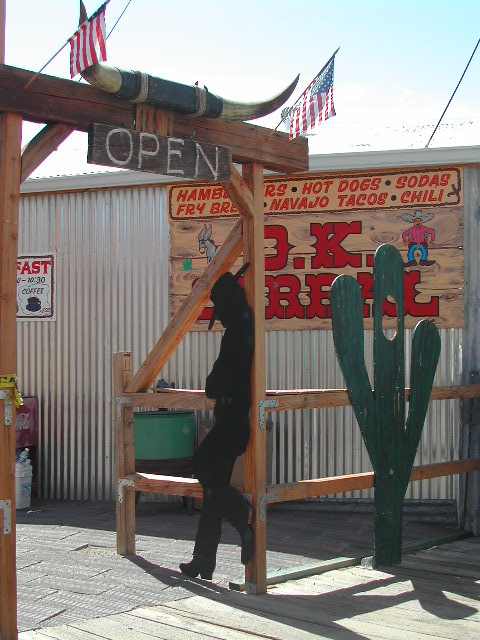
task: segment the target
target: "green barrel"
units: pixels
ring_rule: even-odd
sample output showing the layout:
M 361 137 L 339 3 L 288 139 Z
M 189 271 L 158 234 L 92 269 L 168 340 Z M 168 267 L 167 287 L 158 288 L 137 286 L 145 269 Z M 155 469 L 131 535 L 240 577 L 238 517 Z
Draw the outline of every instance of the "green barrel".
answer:
M 192 411 L 151 411 L 134 413 L 135 455 L 135 460 L 173 460 L 193 457 L 195 448 L 195 439 L 194 416 Z

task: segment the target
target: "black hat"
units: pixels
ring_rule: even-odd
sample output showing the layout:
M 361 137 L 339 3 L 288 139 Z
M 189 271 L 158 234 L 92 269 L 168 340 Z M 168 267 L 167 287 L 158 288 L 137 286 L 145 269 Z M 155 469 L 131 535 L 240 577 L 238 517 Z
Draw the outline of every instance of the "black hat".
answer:
M 249 266 L 248 261 L 239 269 L 235 275 L 227 272 L 220 277 L 216 282 L 211 291 L 210 298 L 215 305 L 217 301 L 234 297 L 238 286 L 238 280 L 245 272 Z M 212 328 L 217 316 L 215 306 L 210 319 L 208 330 Z

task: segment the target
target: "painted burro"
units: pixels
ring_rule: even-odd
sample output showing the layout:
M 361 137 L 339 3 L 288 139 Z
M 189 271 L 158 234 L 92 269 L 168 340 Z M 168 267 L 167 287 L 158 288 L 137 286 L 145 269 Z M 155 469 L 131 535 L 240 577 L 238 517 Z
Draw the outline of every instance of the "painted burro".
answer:
M 420 318 L 431 318 L 440 327 L 459 327 L 463 325 L 463 189 L 462 168 L 397 169 L 345 174 L 306 175 L 266 179 L 264 191 L 265 235 L 265 270 L 266 320 L 268 329 L 331 328 L 329 293 L 335 276 L 345 273 L 355 276 L 362 289 L 365 325 L 372 327 L 373 285 L 372 270 L 374 252 L 383 243 L 388 243 L 400 250 L 404 262 L 405 294 L 405 322 L 407 327 L 415 326 Z M 177 309 L 202 271 L 208 256 L 201 248 L 201 240 L 208 229 L 210 257 L 221 246 L 239 214 L 221 185 L 201 183 L 171 185 L 169 189 L 169 215 L 171 223 L 171 290 L 172 313 Z M 207 307 L 196 322 L 195 329 L 206 329 L 212 311 Z M 392 318 L 392 327 L 396 312 L 395 305 L 385 302 L 384 313 Z

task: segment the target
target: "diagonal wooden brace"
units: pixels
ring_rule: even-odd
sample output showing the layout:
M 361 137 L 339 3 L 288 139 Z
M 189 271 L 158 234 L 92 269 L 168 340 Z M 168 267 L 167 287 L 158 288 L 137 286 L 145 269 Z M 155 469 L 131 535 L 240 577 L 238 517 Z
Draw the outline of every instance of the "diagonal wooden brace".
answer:
M 254 207 L 253 194 L 234 166 L 232 166 L 232 172 L 229 182 L 222 183 L 223 188 L 227 193 L 230 199 L 243 217 L 250 218 L 254 218 Z

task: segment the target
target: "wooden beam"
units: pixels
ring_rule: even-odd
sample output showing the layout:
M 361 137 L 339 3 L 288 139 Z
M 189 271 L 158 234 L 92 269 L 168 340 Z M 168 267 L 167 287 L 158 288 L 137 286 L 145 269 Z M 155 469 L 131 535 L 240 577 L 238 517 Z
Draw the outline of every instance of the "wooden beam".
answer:
M 18 244 L 18 228 L 20 189 L 22 119 L 19 115 L 1 112 L 0 117 L 0 362 L 0 375 L 16 374 L 16 283 Z M 4 403 L 0 402 L 0 499 L 4 505 L 0 543 L 0 637 L 6 640 L 12 640 L 17 637 L 16 539 L 15 482 L 15 404 L 12 402 L 12 417 L 8 425 L 4 418 Z M 10 518 L 10 528 L 7 532 L 3 525 L 7 516 Z
M 140 103 L 136 105 L 135 128 L 136 131 L 141 132 L 141 131 L 154 133 L 161 136 L 171 137 L 173 134 L 173 112 L 168 112 Z
M 0 64 L 0 110 L 21 114 L 24 119 L 36 122 L 69 124 L 76 129 L 86 131 L 91 123 L 97 122 L 108 125 L 136 128 L 136 105 L 84 84 L 46 75 L 40 73 L 25 91 L 25 86 L 35 73 Z M 256 161 L 261 163 L 268 169 L 290 173 L 308 170 L 308 140 L 302 137 L 289 141 L 288 134 L 241 122 L 224 122 L 218 119 L 194 118 L 174 114 L 172 124 L 167 124 L 172 136 L 225 146 L 231 149 L 234 162 L 244 163 Z
M 265 593 L 267 588 L 266 579 L 266 520 L 262 517 L 261 496 L 265 493 L 266 479 L 266 431 L 260 421 L 260 402 L 264 400 L 266 391 L 265 354 L 265 270 L 264 247 L 264 193 L 263 166 L 256 164 L 244 166 L 244 177 L 252 193 L 254 217 L 243 218 L 244 232 L 244 262 L 250 262 L 250 266 L 245 275 L 245 289 L 248 301 L 253 311 L 255 320 L 254 339 L 254 356 L 252 368 L 251 383 L 252 400 L 250 413 L 251 427 L 250 440 L 246 451 L 244 468 L 245 492 L 252 495 L 255 512 L 254 530 L 255 540 L 254 558 L 246 567 L 245 579 L 248 591 L 254 593 Z
M 242 216 L 249 218 L 253 218 L 253 208 L 254 206 L 252 193 L 245 183 L 235 167 L 232 166 L 232 171 L 230 180 L 222 184 L 229 197 Z
M 277 412 L 287 410 L 295 410 L 349 406 L 350 402 L 346 390 L 340 389 L 325 389 L 323 390 L 308 390 L 288 391 L 266 390 L 266 398 L 276 400 L 277 407 L 265 407 L 265 411 Z M 208 399 L 203 390 L 164 389 L 160 391 L 140 393 L 129 393 L 125 396 L 132 399 L 134 408 L 152 408 L 206 410 L 214 409 L 214 400 Z M 480 385 L 472 385 L 468 386 L 448 386 L 436 387 L 432 389 L 431 400 L 444 400 L 480 397 Z M 406 395 L 408 399 L 409 389 L 406 388 Z
M 135 497 L 133 493 L 128 491 L 121 501 L 118 494 L 119 481 L 126 476 L 135 472 L 133 406 L 122 403 L 121 398 L 124 389 L 132 379 L 131 353 L 114 353 L 113 358 L 113 384 L 115 403 L 115 462 L 116 494 L 116 519 L 117 553 L 121 555 L 133 555 L 135 551 Z
M 480 458 L 472 458 L 468 459 L 447 462 L 435 463 L 414 467 L 411 474 L 410 481 L 419 481 L 432 478 L 471 472 L 480 470 Z
M 44 127 L 25 147 L 22 152 L 21 179 L 22 183 L 33 173 L 52 152 L 56 150 L 61 143 L 66 140 L 75 129 L 71 125 L 59 124 L 49 124 Z
M 213 409 L 215 405 L 215 401 L 206 397 L 205 392 L 201 390 L 187 390 L 167 389 L 157 393 L 133 393 L 126 396 L 132 399 L 134 409 L 135 408 L 182 409 L 199 410 L 207 411 Z
M 242 223 L 240 219 L 236 224 L 223 244 L 202 275 L 197 281 L 190 294 L 185 300 L 176 315 L 170 322 L 163 334 L 150 353 L 126 389 L 127 393 L 147 390 L 152 384 L 158 374 L 174 352 L 198 316 L 208 299 L 212 287 L 218 277 L 230 269 L 242 251 Z
M 369 489 L 374 487 L 375 472 L 364 472 L 366 473 L 355 474 L 301 481 L 300 482 L 274 485 L 270 485 L 266 487 L 267 500 L 268 504 L 301 500 L 357 490 Z M 415 467 L 412 470 L 410 481 L 416 481 L 480 470 L 480 458 L 437 463 Z
M 195 119 L 174 115 L 173 135 L 181 137 L 189 137 L 194 133 L 196 139 L 200 141 L 222 144 L 232 149 L 233 162 L 244 164 L 252 162 L 259 162 L 266 169 L 288 173 L 304 171 L 308 171 L 309 166 L 308 155 L 308 139 L 300 137 L 290 141 L 289 134 L 272 130 L 256 125 L 239 122 L 226 122 L 219 120 L 203 118 Z
M 133 473 L 128 475 L 123 479 L 126 481 L 127 493 L 129 493 L 128 486 L 134 491 L 189 497 L 203 499 L 203 490 L 198 480 L 192 478 L 188 478 L 142 473 Z
M 278 403 L 276 407 L 266 409 L 270 411 L 299 410 L 305 409 L 348 406 L 351 405 L 347 390 L 343 389 L 316 389 L 312 390 L 283 390 L 267 391 L 267 395 L 269 399 L 275 399 Z M 430 397 L 430 401 L 437 400 L 460 399 L 467 398 L 480 397 L 480 385 L 451 385 L 443 386 L 433 387 Z M 410 389 L 406 388 L 405 393 L 407 402 L 409 398 Z
M 107 93 L 95 89 L 88 85 L 43 74 L 39 74 L 25 91 L 25 86 L 35 74 L 31 72 L 6 65 L 0 65 L 0 110 L 9 110 L 22 115 L 24 119 L 36 122 L 69 124 L 76 129 L 86 131 L 91 123 L 100 122 L 114 126 L 134 126 L 135 106 L 127 101 L 123 101 Z

